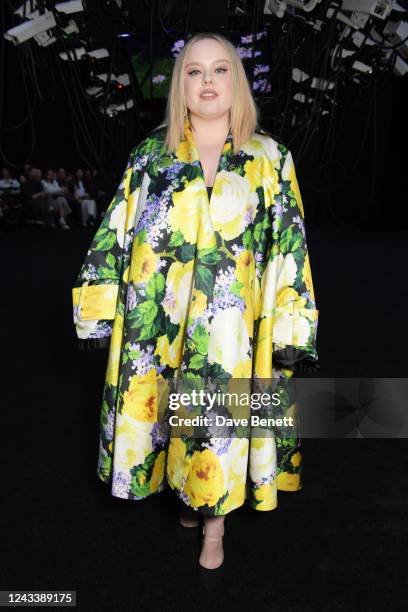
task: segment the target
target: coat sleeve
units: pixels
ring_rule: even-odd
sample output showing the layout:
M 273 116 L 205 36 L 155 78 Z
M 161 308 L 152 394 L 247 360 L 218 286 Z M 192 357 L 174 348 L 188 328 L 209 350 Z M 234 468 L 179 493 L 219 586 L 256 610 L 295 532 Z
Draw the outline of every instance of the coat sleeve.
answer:
M 298 372 L 313 373 L 319 368 L 316 343 L 318 316 L 313 285 L 305 230 L 303 205 L 291 152 L 284 145 L 278 144 L 281 155 L 279 174 L 280 189 L 275 196 L 273 204 L 269 207 L 270 215 L 270 227 L 267 244 L 267 263 L 262 279 L 262 302 L 261 319 L 268 318 L 267 326 L 271 331 L 272 351 L 272 364 L 278 368 L 293 368 Z
M 108 347 L 118 304 L 119 289 L 130 236 L 134 223 L 147 155 L 143 154 L 142 146 L 140 145 L 131 151 L 126 168 L 116 192 L 94 237 L 72 290 L 73 308 L 73 317 L 80 348 L 89 348 Z

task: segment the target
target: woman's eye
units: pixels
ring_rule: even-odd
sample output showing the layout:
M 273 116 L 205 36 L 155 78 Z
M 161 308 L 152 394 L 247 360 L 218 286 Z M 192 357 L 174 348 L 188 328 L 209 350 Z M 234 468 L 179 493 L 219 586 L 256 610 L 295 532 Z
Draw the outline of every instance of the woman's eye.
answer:
M 225 67 L 219 67 L 215 70 L 217 71 L 226 72 L 227 70 L 227 68 Z
M 192 76 L 193 76 L 200 71 L 197 69 L 193 69 L 187 73 Z

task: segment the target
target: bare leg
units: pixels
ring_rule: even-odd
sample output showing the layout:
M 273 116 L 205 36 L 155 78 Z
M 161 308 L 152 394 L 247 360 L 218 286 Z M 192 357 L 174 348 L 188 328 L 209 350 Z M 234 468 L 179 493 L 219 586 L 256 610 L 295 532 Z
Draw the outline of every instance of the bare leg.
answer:
M 197 527 L 199 523 L 198 513 L 187 506 L 180 501 L 179 521 L 183 527 Z
M 220 516 L 216 517 L 206 517 L 204 520 L 204 534 L 202 548 L 199 560 L 199 564 L 206 569 L 214 569 L 218 567 L 222 564 L 224 558 L 223 543 L 222 537 L 224 534 L 224 516 Z

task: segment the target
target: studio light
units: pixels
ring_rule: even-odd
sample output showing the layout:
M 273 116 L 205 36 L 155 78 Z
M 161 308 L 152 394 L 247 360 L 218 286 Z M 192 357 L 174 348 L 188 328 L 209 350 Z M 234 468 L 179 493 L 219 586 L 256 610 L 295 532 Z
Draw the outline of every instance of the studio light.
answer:
M 359 12 L 360 13 L 365 13 L 381 19 L 385 19 L 389 14 L 394 4 L 394 0 L 342 0 L 342 10 Z
M 84 8 L 82 0 L 68 0 L 70 1 L 61 2 L 57 3 L 54 7 L 56 11 L 61 12 L 67 14 L 77 13 L 83 11 Z
M 52 12 L 45 12 L 44 14 L 37 17 L 12 28 L 5 32 L 4 36 L 8 40 L 12 42 L 16 45 L 20 44 L 56 26 L 56 22 Z

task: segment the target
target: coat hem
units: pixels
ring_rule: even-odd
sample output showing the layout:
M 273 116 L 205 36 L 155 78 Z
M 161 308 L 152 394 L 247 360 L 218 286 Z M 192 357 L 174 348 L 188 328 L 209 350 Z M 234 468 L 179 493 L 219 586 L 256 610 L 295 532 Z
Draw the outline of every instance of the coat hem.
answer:
M 204 516 L 212 517 L 219 516 L 224 516 L 248 504 L 253 509 L 259 512 L 266 512 L 275 510 L 279 506 L 278 502 L 271 508 L 259 508 L 259 504 L 257 505 L 255 501 L 251 500 L 250 497 L 246 497 L 242 503 L 228 510 L 227 512 L 216 514 L 204 511 L 202 509 L 189 506 L 188 507 L 200 514 Z M 127 497 L 116 494 L 111 490 L 111 495 L 119 499 L 123 499 L 129 501 L 141 501 L 151 496 L 159 493 L 169 488 L 173 491 L 179 500 L 185 503 L 177 489 L 172 485 L 168 479 L 164 479 L 162 483 L 156 490 L 151 492 L 147 495 L 142 497 L 132 496 L 134 497 Z M 302 489 L 302 485 L 296 489 L 283 487 L 277 487 L 277 491 L 292 492 L 300 491 Z M 101 474 L 97 472 L 98 477 L 104 484 L 111 485 L 111 477 L 107 480 L 103 478 Z

